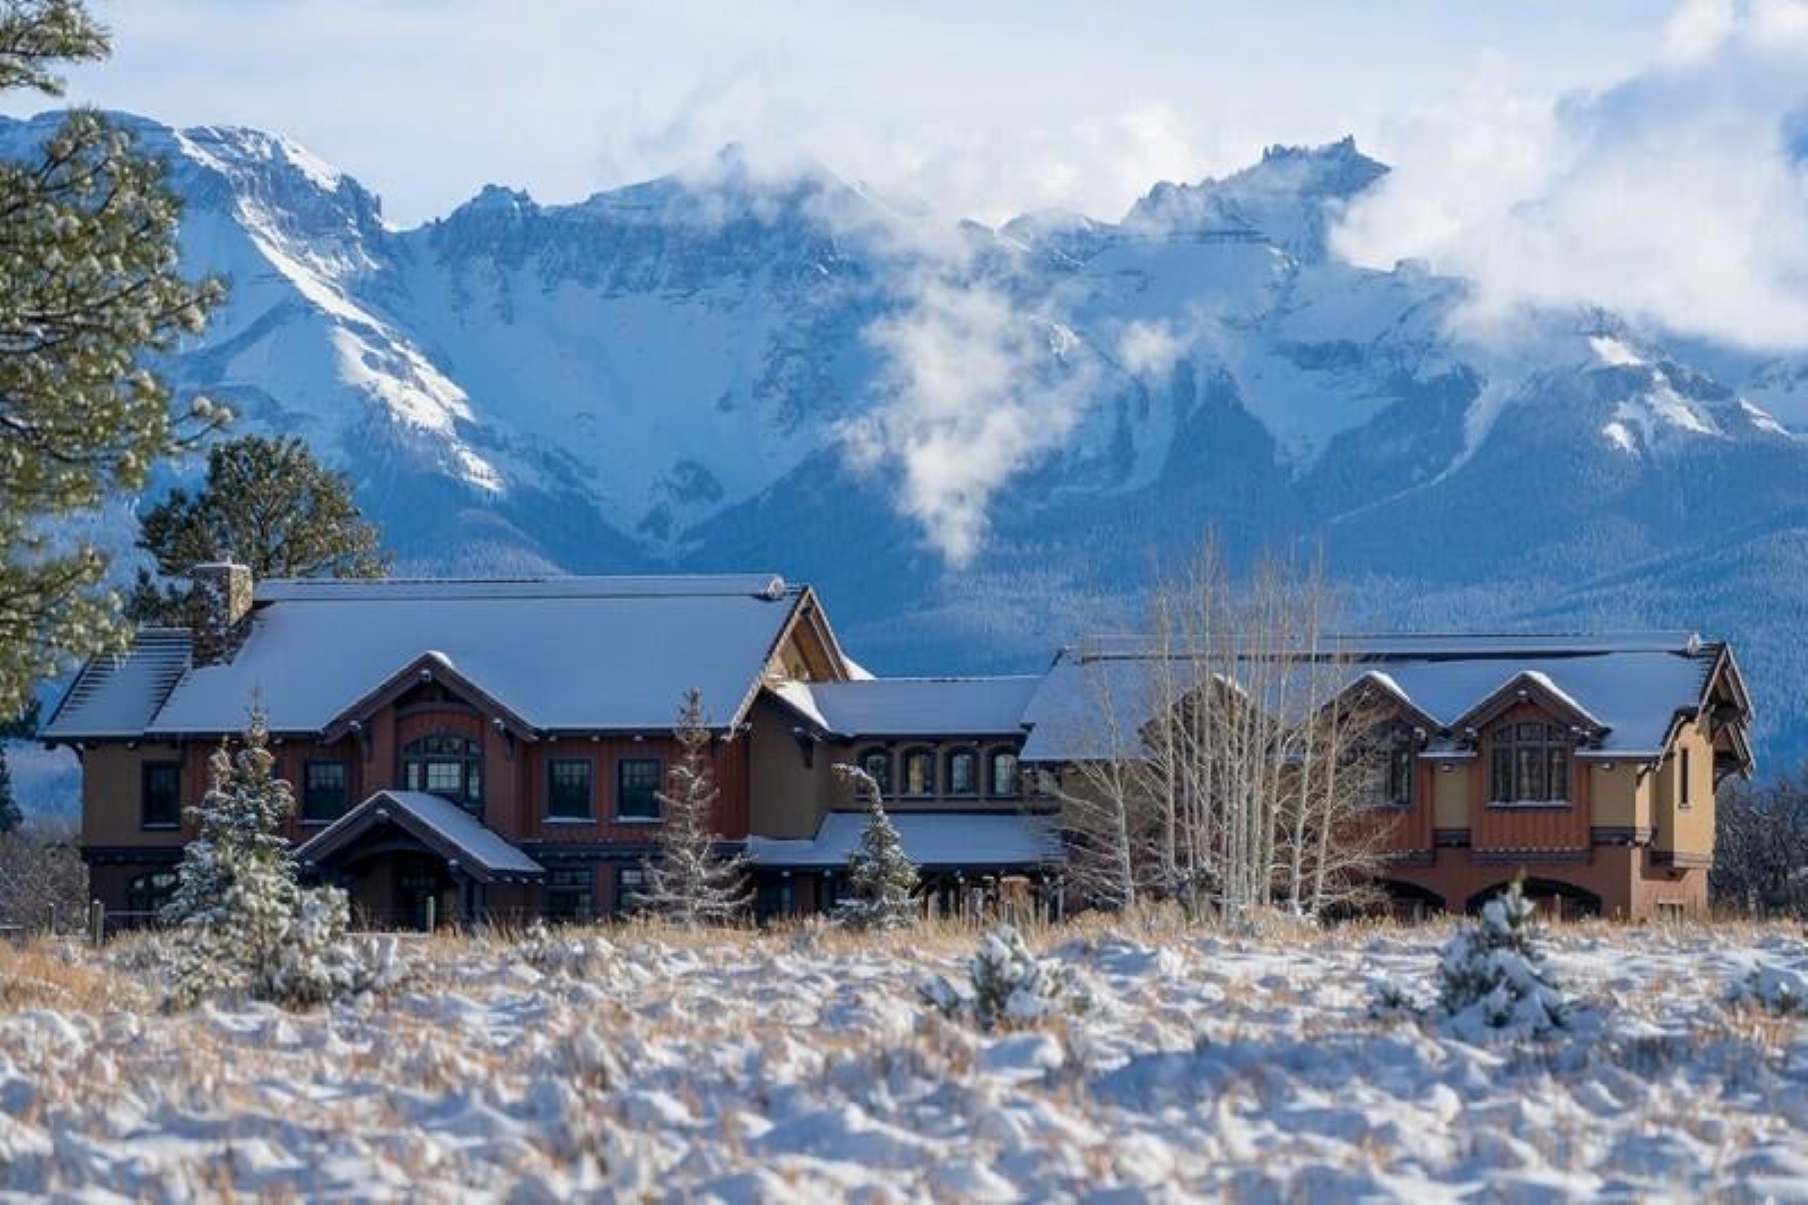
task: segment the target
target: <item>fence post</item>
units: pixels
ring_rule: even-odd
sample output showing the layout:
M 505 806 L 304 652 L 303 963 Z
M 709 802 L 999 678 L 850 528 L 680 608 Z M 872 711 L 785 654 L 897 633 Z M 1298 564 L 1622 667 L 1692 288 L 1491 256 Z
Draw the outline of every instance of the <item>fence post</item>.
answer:
M 436 930 L 437 897 L 428 894 L 424 901 L 424 906 L 425 931 L 430 934 Z
M 45 935 L 49 937 L 54 937 L 56 933 L 56 906 L 54 901 L 46 903 Z
M 91 902 L 89 921 L 91 942 L 97 949 L 104 944 L 105 934 L 105 906 L 102 901 L 96 899 Z

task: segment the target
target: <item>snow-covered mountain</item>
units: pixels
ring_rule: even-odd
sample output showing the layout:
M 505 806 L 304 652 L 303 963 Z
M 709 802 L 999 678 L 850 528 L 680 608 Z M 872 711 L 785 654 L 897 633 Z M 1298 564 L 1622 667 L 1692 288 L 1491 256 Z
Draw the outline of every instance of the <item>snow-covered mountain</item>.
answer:
M 1675 340 L 1599 311 L 1533 313 L 1482 343 L 1460 333 L 1466 284 L 1411 262 L 1378 272 L 1337 259 L 1329 235 L 1343 206 L 1386 173 L 1348 141 L 1314 149 L 1279 148 L 1227 179 L 1156 186 L 1117 224 L 1043 211 L 993 229 L 904 209 L 820 166 L 770 171 L 734 147 L 696 170 L 553 207 L 494 185 L 438 222 L 396 230 L 361 184 L 280 137 L 234 128 L 182 130 L 125 117 L 187 200 L 183 242 L 191 266 L 228 277 L 231 297 L 202 340 L 171 365 L 180 384 L 231 404 L 248 427 L 299 433 L 358 480 L 362 499 L 413 567 L 470 572 L 768 567 L 820 584 L 851 648 L 886 671 L 1034 665 L 1082 626 L 1132 621 L 1148 569 L 1216 526 L 1234 557 L 1321 541 L 1366 625 L 1692 625 L 1739 642 L 1778 751 L 1808 751 L 1808 694 L 1794 685 L 1804 659 L 1790 633 L 1808 613 L 1808 445 L 1790 427 L 1808 417 L 1808 364 Z M 43 136 L 47 119 L 0 126 L 0 152 Z

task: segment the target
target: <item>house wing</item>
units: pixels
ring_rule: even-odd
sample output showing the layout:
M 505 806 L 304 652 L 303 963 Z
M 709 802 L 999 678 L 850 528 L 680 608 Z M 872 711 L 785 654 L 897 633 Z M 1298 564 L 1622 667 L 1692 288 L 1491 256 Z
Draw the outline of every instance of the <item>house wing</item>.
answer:
M 381 839 L 398 829 L 447 862 L 454 862 L 479 882 L 536 881 L 546 873 L 539 863 L 458 806 L 433 794 L 404 791 L 379 791 L 297 849 L 295 856 L 305 864 L 327 867 L 345 858 L 368 840 Z

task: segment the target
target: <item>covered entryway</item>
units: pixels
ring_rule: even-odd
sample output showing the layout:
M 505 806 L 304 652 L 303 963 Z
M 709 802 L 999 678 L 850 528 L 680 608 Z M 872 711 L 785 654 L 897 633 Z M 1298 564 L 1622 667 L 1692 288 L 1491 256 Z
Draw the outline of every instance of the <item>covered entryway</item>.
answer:
M 541 865 L 462 808 L 437 795 L 410 791 L 381 791 L 355 807 L 296 851 L 305 873 L 343 887 L 350 895 L 355 923 L 374 928 L 426 928 L 445 920 L 472 922 L 489 912 L 491 890 L 509 885 L 541 883 L 546 873 Z

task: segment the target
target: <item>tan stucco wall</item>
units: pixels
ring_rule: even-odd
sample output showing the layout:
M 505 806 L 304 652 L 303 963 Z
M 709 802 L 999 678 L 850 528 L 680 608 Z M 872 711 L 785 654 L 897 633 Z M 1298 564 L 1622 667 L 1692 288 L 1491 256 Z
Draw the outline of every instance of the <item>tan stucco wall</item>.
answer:
M 84 750 L 82 761 L 82 843 L 89 846 L 169 846 L 182 844 L 181 831 L 162 829 L 145 830 L 142 826 L 142 766 L 147 762 L 184 760 L 182 795 L 184 807 L 193 804 L 204 786 L 191 761 L 177 745 L 147 742 L 132 750 L 123 744 L 96 745 Z
M 1587 768 L 1590 779 L 1591 824 L 1597 827 L 1634 827 L 1638 825 L 1638 799 L 1641 778 L 1635 765 L 1627 763 L 1613 763 L 1611 770 L 1605 764 L 1583 762 L 1578 763 Z
M 1696 721 L 1680 731 L 1670 753 L 1659 766 L 1653 785 L 1656 835 L 1652 847 L 1660 852 L 1692 857 L 1711 857 L 1714 846 L 1715 799 L 1713 785 L 1713 749 L 1703 721 Z M 1682 806 L 1681 776 L 1684 750 L 1689 751 L 1690 805 Z
M 1471 826 L 1472 774 L 1476 772 L 1472 762 L 1446 762 L 1435 766 L 1432 775 L 1434 810 L 1434 826 L 1439 829 L 1467 829 Z
M 752 833 L 773 838 L 808 838 L 814 836 L 834 794 L 832 763 L 847 756 L 826 743 L 815 748 L 812 766 L 807 767 L 793 731 L 798 722 L 789 710 L 766 696 L 756 701 L 749 713 L 751 811 L 750 828 Z

